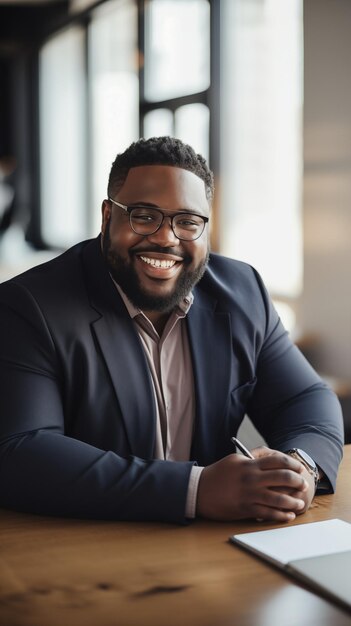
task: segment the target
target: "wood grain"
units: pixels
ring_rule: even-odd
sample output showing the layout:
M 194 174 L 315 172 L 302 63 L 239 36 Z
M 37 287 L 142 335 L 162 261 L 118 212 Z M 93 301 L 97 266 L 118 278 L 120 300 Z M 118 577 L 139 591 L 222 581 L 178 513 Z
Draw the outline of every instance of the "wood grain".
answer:
M 34 516 L 0 510 L 0 626 L 188 626 L 278 626 L 342 626 L 351 624 L 351 615 L 290 579 L 279 571 L 229 543 L 227 538 L 234 533 L 273 527 L 248 521 L 226 524 L 197 521 L 186 527 L 156 524 L 83 521 Z M 310 510 L 293 523 L 297 524 L 338 517 L 351 522 L 351 446 L 346 446 L 335 495 L 317 497 Z

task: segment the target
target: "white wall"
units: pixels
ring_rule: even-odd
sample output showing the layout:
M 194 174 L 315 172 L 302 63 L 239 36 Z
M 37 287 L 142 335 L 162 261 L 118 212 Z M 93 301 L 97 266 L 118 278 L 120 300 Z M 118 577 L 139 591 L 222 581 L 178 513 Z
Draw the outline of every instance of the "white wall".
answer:
M 304 63 L 305 67 L 304 104 L 304 291 L 298 306 L 298 324 L 303 331 L 316 333 L 321 336 L 321 343 L 319 369 L 327 373 L 351 380 L 351 0 L 305 0 L 304 7 Z

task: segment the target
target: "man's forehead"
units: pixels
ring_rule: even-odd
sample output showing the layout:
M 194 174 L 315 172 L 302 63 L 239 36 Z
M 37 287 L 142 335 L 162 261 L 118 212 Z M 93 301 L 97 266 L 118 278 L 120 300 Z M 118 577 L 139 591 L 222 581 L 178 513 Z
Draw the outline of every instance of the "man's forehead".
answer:
M 130 169 L 125 181 L 120 190 L 120 199 L 123 197 L 130 202 L 143 200 L 153 202 L 153 197 L 158 198 L 174 196 L 180 204 L 189 204 L 200 205 L 203 211 L 209 208 L 204 181 L 194 173 L 180 167 L 167 165 L 140 165 Z M 125 198 L 131 194 L 134 198 Z
M 190 184 L 199 185 L 200 187 L 205 186 L 204 181 L 194 173 L 184 168 L 171 165 L 166 165 L 153 164 L 149 165 L 141 165 L 130 168 L 126 180 L 129 178 L 135 181 L 148 183 L 148 180 L 157 179 L 163 179 L 165 182 L 186 180 Z

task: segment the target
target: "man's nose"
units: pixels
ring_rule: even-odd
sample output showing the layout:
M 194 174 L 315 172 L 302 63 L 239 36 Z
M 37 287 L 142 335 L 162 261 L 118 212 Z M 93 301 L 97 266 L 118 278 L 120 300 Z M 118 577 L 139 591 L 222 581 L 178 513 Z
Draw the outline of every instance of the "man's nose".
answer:
M 178 245 L 179 241 L 177 237 L 174 233 L 172 227 L 172 218 L 165 216 L 163 222 L 160 227 L 156 232 L 151 235 L 148 235 L 148 239 L 161 247 L 165 247 Z

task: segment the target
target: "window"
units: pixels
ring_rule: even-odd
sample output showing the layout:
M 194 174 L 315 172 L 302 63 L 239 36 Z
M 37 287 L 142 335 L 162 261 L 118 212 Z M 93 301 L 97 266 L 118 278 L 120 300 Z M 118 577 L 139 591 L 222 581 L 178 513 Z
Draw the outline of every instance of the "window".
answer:
M 139 136 L 139 98 L 137 52 L 137 8 L 135 2 L 127 0 L 110 0 L 92 11 L 88 29 L 84 26 L 71 26 L 52 37 L 42 48 L 40 55 L 40 129 L 41 236 L 46 245 L 57 248 L 65 248 L 88 236 L 96 236 L 100 229 L 101 219 L 101 203 L 106 194 L 108 175 L 115 156 Z
M 167 135 L 175 136 L 188 143 L 197 151 L 203 155 L 206 159 L 209 159 L 209 119 L 210 115 L 208 106 L 201 103 L 194 103 L 181 106 L 174 110 L 174 115 L 169 109 L 161 108 L 152 110 L 147 113 L 144 118 L 144 136 L 147 137 Z
M 271 293 L 286 298 L 297 297 L 302 287 L 302 234 L 301 211 L 302 161 L 302 102 L 303 98 L 302 39 L 302 0 L 222 0 L 222 112 L 221 147 L 221 219 L 220 236 L 222 253 L 251 263 L 260 271 Z
M 48 246 L 65 247 L 75 243 L 86 235 L 86 192 L 85 156 L 86 146 L 85 138 L 84 61 L 84 32 L 81 27 L 70 27 L 51 38 L 43 47 L 40 54 L 40 173 L 41 223 L 42 238 Z
M 100 231 L 101 216 L 100 209 L 102 199 L 106 197 L 107 182 L 110 169 L 117 153 L 122 151 L 139 136 L 139 100 L 137 30 L 137 9 L 135 3 L 124 0 L 113 0 L 100 6 L 93 13 L 88 33 L 89 67 L 89 84 L 91 108 L 91 139 L 91 178 L 90 209 L 92 234 Z
M 144 59 L 143 86 L 141 107 L 144 137 L 159 136 L 165 134 L 177 137 L 190 144 L 206 158 L 209 158 L 210 113 L 208 104 L 210 84 L 210 5 L 208 0 L 149 0 L 145 5 Z
M 145 24 L 145 98 L 149 101 L 159 101 L 203 91 L 209 87 L 210 81 L 210 64 L 209 3 L 205 0 L 151 0 L 146 3 Z

